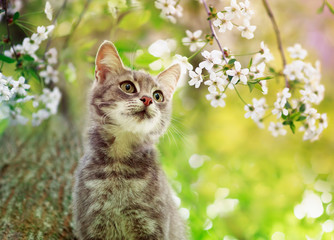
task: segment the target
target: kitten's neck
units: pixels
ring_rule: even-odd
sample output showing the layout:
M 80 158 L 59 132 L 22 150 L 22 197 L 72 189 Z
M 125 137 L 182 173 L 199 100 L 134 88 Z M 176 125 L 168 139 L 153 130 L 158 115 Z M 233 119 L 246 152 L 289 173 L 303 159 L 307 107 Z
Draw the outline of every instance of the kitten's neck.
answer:
M 89 133 L 89 142 L 91 150 L 99 155 L 103 158 L 120 159 L 124 159 L 130 157 L 133 153 L 139 149 L 145 149 L 154 147 L 154 141 L 147 136 L 141 136 L 137 134 L 130 132 L 124 132 L 119 131 L 115 126 L 115 128 L 96 126 L 90 128 Z

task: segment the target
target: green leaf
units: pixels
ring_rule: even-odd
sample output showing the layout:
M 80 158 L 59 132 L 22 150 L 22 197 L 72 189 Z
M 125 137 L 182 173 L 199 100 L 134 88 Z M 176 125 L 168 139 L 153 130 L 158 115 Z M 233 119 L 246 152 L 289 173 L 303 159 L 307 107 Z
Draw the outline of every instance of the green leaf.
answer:
M 254 87 L 257 89 L 262 92 L 263 91 L 261 85 L 259 84 L 254 84 Z
M 0 54 L 0 61 L 2 61 L 8 63 L 14 63 L 16 60 L 6 56 L 2 54 Z
M 294 135 L 296 127 L 292 121 L 290 124 L 290 128 Z
M 9 119 L 4 119 L 0 120 L 0 137 L 2 135 L 9 124 Z
M 228 62 L 229 65 L 235 64 L 233 63 L 237 60 L 235 59 L 230 59 Z
M 318 15 L 319 14 L 323 12 L 326 0 L 324 0 L 321 6 L 320 7 L 317 11 Z
M 23 58 L 25 61 L 34 61 L 34 57 L 33 59 L 30 55 L 24 55 Z
M 152 55 L 147 52 L 144 52 L 135 59 L 135 65 L 138 65 L 147 67 L 147 65 L 159 59 L 159 58 L 156 57 Z
M 285 120 L 289 117 L 285 115 L 283 114 L 281 115 L 282 119 L 283 119 Z
M 269 71 L 272 73 L 276 73 L 275 69 L 271 67 L 269 67 Z
M 253 88 L 254 90 L 255 84 L 249 82 L 247 83 L 249 88 L 250 92 L 252 92 Z
M 272 79 L 275 77 L 273 76 L 267 76 L 265 77 L 258 78 L 255 80 L 267 80 Z
M 251 58 L 249 63 L 248 68 L 250 68 L 252 66 L 253 58 Z
M 290 116 L 290 119 L 294 120 L 296 118 L 300 116 L 300 112 L 297 112 L 293 114 Z
M 40 79 L 38 75 L 35 71 L 34 69 L 30 68 L 29 67 L 28 72 L 33 78 L 34 78 L 39 81 L 40 81 Z
M 13 21 L 17 20 L 18 19 L 20 15 L 19 12 L 15 12 L 15 14 L 13 16 Z
M 141 48 L 138 42 L 131 40 L 124 39 L 114 42 L 114 44 L 119 52 L 134 52 L 139 49 Z
M 326 0 L 326 4 L 332 14 L 334 14 L 334 7 Z
M 306 105 L 304 104 L 302 104 L 299 109 L 299 110 L 302 114 L 306 109 Z
M 299 118 L 295 121 L 302 121 L 306 119 L 308 117 L 304 116 L 299 116 Z
M 120 28 L 124 30 L 133 30 L 137 29 L 143 25 L 150 19 L 151 13 L 149 10 L 146 10 L 142 11 L 137 11 L 131 12 L 124 16 L 121 20 L 118 26 Z
M 287 109 L 291 109 L 292 107 L 288 101 L 287 101 L 285 105 L 286 110 Z
M 282 124 L 285 125 L 291 125 L 291 123 L 294 123 L 290 120 L 286 120 L 285 122 L 284 120 Z M 283 116 L 283 115 L 282 114 L 282 116 Z

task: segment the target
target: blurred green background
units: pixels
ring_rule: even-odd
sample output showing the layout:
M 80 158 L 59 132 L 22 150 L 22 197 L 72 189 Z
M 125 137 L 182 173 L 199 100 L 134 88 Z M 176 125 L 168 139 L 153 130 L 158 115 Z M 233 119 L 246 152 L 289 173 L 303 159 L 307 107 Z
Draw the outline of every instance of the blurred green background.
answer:
M 286 136 L 274 138 L 269 131 L 260 129 L 250 120 L 244 118 L 244 105 L 233 91 L 227 92 L 226 107 L 214 109 L 204 97 L 208 90 L 204 87 L 198 89 L 185 85 L 178 89 L 174 97 L 173 120 L 170 128 L 159 144 L 162 164 L 181 201 L 182 212 L 186 217 L 189 210 L 188 223 L 192 239 L 284 240 L 313 239 L 334 240 L 334 231 L 329 231 L 334 217 L 334 131 L 332 119 L 334 119 L 334 77 L 334 16 L 326 7 L 321 14 L 316 13 L 323 1 L 291 1 L 277 0 L 270 2 L 279 26 L 285 48 L 299 42 L 309 52 L 307 60 L 313 64 L 319 59 L 322 65 L 322 82 L 326 87 L 325 99 L 318 107 L 318 112 L 327 113 L 329 125 L 317 142 L 303 142 L 301 133 L 292 134 L 289 130 Z M 154 7 L 153 1 L 138 1 L 138 7 L 120 7 L 114 17 L 108 9 L 118 1 L 97 0 L 93 1 L 71 0 L 59 16 L 51 45 L 58 49 L 60 77 L 59 85 L 64 94 L 58 115 L 36 128 L 25 126 L 8 127 L 1 137 L 1 199 L 2 211 L 0 228 L 4 229 L 0 235 L 5 239 L 73 239 L 69 217 L 64 225 L 62 213 L 70 215 L 70 187 L 74 164 L 82 153 L 85 127 L 87 92 L 94 78 L 94 60 L 97 47 L 106 39 L 115 43 L 125 64 L 135 68 L 149 71 L 148 64 L 156 59 L 147 53 L 147 49 L 155 40 L 173 38 L 178 42 L 175 53 L 187 56 L 192 54 L 180 43 L 187 29 L 194 31 L 201 28 L 205 34 L 210 32 L 203 6 L 197 1 L 179 1 L 184 9 L 182 17 L 174 24 L 161 19 L 159 10 Z M 261 41 L 265 42 L 275 56 L 275 61 L 269 64 L 280 70 L 281 63 L 272 26 L 261 1 L 251 1 L 255 14 L 252 21 L 257 27 L 254 40 L 241 39 L 238 32 L 219 35 L 221 42 L 235 53 L 257 52 Z M 38 172 L 34 164 L 44 158 L 33 152 L 41 152 L 42 156 L 50 154 L 44 166 L 47 170 L 33 178 L 20 178 L 18 173 L 28 174 L 29 170 Z M 23 3 L 22 14 L 44 9 L 44 1 L 31 0 Z M 277 91 L 284 87 L 283 79 L 272 79 L 269 84 L 269 98 L 274 101 Z M 40 191 L 46 193 L 41 209 L 42 217 L 33 217 L 24 213 L 35 209 L 40 203 Z M 263 94 L 254 91 L 250 95 L 247 87 L 239 91 L 248 103 L 254 97 L 258 98 Z M 33 24 L 48 24 L 43 13 L 28 17 Z M 219 10 L 226 6 L 229 1 L 207 1 Z M 24 36 L 23 32 L 14 26 L 13 31 L 19 43 Z M 145 54 L 141 59 L 133 60 L 136 49 L 143 49 Z M 63 1 L 49 1 L 57 13 Z M 50 228 L 43 223 L 56 224 L 59 228 L 51 228 L 55 235 L 50 235 Z M 61 199 L 63 208 L 55 208 L 60 194 L 65 195 Z M 52 160 L 53 152 L 60 152 L 62 157 Z M 194 66 L 202 59 L 198 56 L 192 60 Z M 45 141 L 46 145 L 41 151 L 40 141 Z M 246 64 L 249 60 L 247 56 L 240 59 Z M 57 181 L 63 176 L 64 187 Z M 30 187 L 42 183 L 41 189 Z M 17 151 L 24 152 L 17 157 Z M 214 44 L 207 49 L 215 49 Z M 35 192 L 28 194 L 32 188 Z

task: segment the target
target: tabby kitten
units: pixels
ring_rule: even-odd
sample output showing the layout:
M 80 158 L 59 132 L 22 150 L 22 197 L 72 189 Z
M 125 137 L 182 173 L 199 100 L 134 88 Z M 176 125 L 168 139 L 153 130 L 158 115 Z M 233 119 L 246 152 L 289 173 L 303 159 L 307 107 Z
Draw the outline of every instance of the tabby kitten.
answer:
M 170 118 L 173 93 L 180 75 L 180 65 L 174 65 L 162 72 L 155 78 L 143 72 L 129 70 L 124 67 L 116 49 L 111 42 L 105 41 L 99 48 L 96 59 L 95 81 L 92 88 L 89 105 L 90 109 L 90 125 L 88 133 L 88 142 L 84 155 L 80 161 L 75 176 L 75 185 L 73 191 L 73 213 L 77 237 L 81 240 L 106 240 L 113 239 L 118 240 L 145 239 L 149 240 L 160 239 L 180 240 L 187 239 L 185 225 L 180 216 L 176 205 L 173 200 L 173 193 L 158 162 L 157 151 L 154 145 L 167 128 Z

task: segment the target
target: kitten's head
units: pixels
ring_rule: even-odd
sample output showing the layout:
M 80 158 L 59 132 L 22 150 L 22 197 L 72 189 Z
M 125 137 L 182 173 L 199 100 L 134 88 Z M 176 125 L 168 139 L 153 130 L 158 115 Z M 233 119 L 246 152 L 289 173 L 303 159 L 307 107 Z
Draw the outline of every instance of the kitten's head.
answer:
M 151 135 L 159 136 L 163 134 L 169 124 L 171 112 L 172 96 L 178 81 L 180 74 L 180 65 L 174 65 L 162 72 L 156 77 L 152 77 L 148 74 L 140 71 L 132 71 L 125 68 L 114 45 L 108 41 L 103 42 L 98 51 L 95 62 L 95 80 L 92 90 L 92 97 L 90 102 L 92 119 L 98 124 L 102 124 L 104 128 L 110 129 L 115 134 L 124 132 L 128 132 L 141 135 Z

